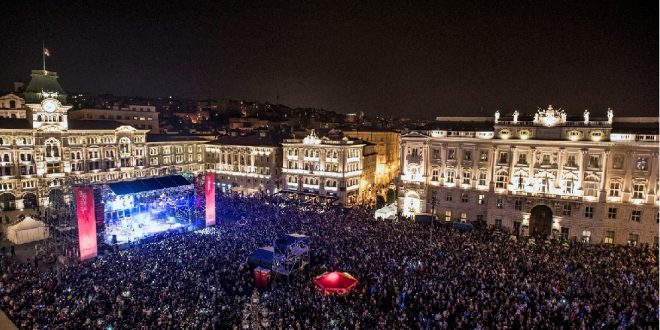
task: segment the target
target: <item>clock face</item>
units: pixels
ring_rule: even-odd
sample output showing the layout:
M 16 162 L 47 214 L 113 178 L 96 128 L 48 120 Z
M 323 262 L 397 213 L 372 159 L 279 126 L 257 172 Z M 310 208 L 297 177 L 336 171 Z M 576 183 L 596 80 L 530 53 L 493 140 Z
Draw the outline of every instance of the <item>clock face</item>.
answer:
M 53 100 L 46 100 L 42 102 L 42 109 L 47 112 L 51 112 L 55 111 L 58 107 L 57 101 Z

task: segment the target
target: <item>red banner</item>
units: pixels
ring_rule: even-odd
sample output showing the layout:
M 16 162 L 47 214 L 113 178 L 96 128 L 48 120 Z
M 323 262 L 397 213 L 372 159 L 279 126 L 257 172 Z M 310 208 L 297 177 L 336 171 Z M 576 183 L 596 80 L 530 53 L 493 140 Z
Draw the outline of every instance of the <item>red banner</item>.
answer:
M 75 190 L 77 215 L 79 240 L 80 258 L 83 261 L 97 256 L 97 241 L 94 202 L 93 187 L 76 187 Z
M 216 221 L 215 202 L 215 173 L 210 172 L 206 173 L 205 180 L 205 185 L 206 207 L 206 226 L 211 226 L 215 225 Z

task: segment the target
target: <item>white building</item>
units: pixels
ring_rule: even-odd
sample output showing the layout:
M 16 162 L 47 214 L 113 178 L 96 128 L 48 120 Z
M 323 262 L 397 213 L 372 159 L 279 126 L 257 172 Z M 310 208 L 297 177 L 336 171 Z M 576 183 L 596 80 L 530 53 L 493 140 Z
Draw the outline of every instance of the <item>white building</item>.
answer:
M 347 138 L 332 139 L 327 137 L 319 138 L 312 129 L 311 134 L 303 139 L 286 139 L 283 144 L 283 166 L 282 170 L 285 192 L 316 198 L 326 198 L 332 200 L 337 200 L 340 204 L 348 205 L 367 201 L 372 197 L 370 193 L 375 178 L 376 156 L 373 144 Z
M 470 121 L 439 122 L 425 130 L 414 131 L 402 136 L 399 206 L 402 213 L 408 215 L 420 212 L 434 212 L 441 219 L 449 221 L 482 221 L 492 226 L 502 226 L 523 235 L 534 234 L 549 234 L 596 243 L 632 244 L 643 243 L 658 245 L 658 117 L 651 117 L 644 120 L 614 119 L 612 110 L 608 110 L 606 119 L 592 120 L 588 111 L 578 118 L 568 118 L 563 110 L 558 110 L 551 107 L 540 109 L 531 117 L 525 118 L 517 111 L 505 118 L 497 112 L 494 122 Z

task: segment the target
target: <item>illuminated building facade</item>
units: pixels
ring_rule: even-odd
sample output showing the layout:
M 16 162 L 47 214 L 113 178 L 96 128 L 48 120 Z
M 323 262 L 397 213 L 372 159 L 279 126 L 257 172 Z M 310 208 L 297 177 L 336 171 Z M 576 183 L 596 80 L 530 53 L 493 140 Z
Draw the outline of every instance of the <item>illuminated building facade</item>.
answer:
M 221 192 L 235 191 L 248 194 L 258 192 L 269 193 L 277 193 L 281 188 L 280 178 L 282 162 L 282 148 L 278 140 L 265 131 L 252 134 L 239 134 L 235 133 L 220 138 L 206 145 L 206 156 L 207 170 L 216 172 L 216 182 Z
M 402 138 L 399 208 L 403 214 L 410 215 L 419 212 L 434 212 L 440 220 L 482 222 L 492 226 L 502 226 L 522 235 L 550 235 L 593 243 L 632 244 L 646 243 L 650 245 L 658 245 L 658 118 L 622 118 L 615 120 L 610 109 L 602 119 L 592 120 L 588 111 L 578 118 L 568 118 L 563 110 L 550 108 L 538 110 L 532 117 L 524 118 L 517 110 L 511 117 L 503 118 L 497 111 L 493 122 L 438 122 L 435 127 L 405 134 Z
M 282 171 L 283 187 L 286 192 L 297 193 L 307 196 L 327 197 L 333 199 L 344 205 L 350 205 L 358 203 L 368 203 L 373 200 L 376 163 L 376 155 L 374 145 L 363 141 L 350 139 L 346 137 L 338 138 L 318 137 L 313 130 L 305 139 L 288 139 L 283 142 L 283 166 Z
M 67 117 L 71 106 L 67 105 L 67 95 L 59 84 L 56 72 L 33 69 L 30 82 L 20 100 L 10 95 L 16 106 L 26 113 L 25 117 L 0 116 L 0 140 L 0 210 L 4 211 L 50 205 L 53 201 L 68 198 L 63 192 L 71 177 L 91 183 L 101 183 L 160 175 L 176 172 L 199 172 L 204 170 L 204 140 L 164 141 L 156 136 L 147 136 L 148 129 L 139 129 L 111 120 L 75 120 Z M 0 113 L 15 110 L 2 108 Z
M 343 131 L 344 135 L 350 138 L 358 139 L 375 144 L 375 150 L 377 154 L 376 167 L 375 184 L 378 186 L 386 185 L 399 176 L 400 156 L 400 134 L 394 130 L 371 129 L 356 129 L 352 130 L 347 130 Z

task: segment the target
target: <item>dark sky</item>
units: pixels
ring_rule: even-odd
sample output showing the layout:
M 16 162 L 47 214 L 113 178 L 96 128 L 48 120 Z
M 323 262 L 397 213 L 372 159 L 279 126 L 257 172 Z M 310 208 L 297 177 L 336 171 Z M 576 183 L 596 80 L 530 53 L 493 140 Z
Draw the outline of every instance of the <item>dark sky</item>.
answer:
M 104 1 L 88 6 L 52 0 L 43 2 L 13 1 L 2 4 L 2 37 L 0 84 L 6 91 L 14 80 L 27 78 L 29 70 L 41 67 L 40 47 L 43 37 L 51 53 L 47 67 L 58 72 L 65 90 L 124 95 L 243 99 L 274 102 L 278 93 L 282 104 L 323 108 L 343 112 L 364 111 L 368 114 L 426 117 L 457 114 L 492 114 L 495 110 L 533 112 L 539 106 L 552 104 L 576 115 L 588 107 L 594 116 L 603 116 L 608 105 L 619 115 L 658 115 L 658 1 L 545 1 L 498 4 L 494 1 L 439 1 L 430 5 L 381 4 L 377 1 L 363 4 L 331 2 L 290 1 L 182 2 Z

